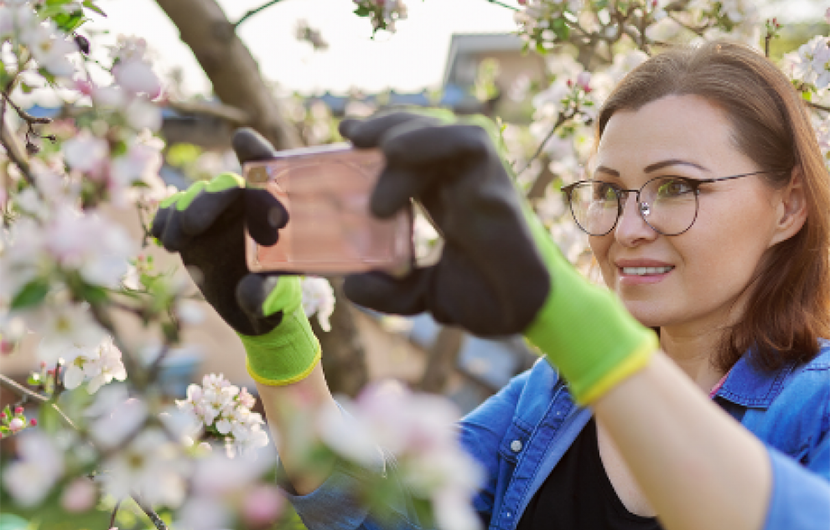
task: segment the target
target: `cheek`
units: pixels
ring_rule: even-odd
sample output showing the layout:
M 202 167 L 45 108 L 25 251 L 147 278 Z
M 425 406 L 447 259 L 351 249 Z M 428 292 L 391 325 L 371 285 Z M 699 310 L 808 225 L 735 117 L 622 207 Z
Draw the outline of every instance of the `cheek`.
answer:
M 698 286 L 700 293 L 718 297 L 718 293 L 735 295 L 750 282 L 758 264 L 770 243 L 772 231 L 772 214 L 763 202 L 744 201 L 741 208 L 731 207 L 713 208 L 701 211 L 698 220 L 693 228 L 698 228 L 696 232 L 689 231 L 686 235 L 684 253 L 690 267 L 689 273 L 694 276 L 694 284 Z
M 613 242 L 613 235 L 607 235 L 605 236 L 590 236 L 588 239 L 591 250 L 600 268 L 604 281 L 608 287 L 613 289 L 614 268 L 610 263 L 608 257 L 609 250 Z

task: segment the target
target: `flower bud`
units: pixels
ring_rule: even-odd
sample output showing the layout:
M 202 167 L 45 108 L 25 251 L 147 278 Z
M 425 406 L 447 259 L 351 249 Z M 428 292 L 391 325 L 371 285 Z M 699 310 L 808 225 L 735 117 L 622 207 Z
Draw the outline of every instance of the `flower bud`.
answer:
M 23 420 L 19 418 L 14 418 L 9 424 L 9 429 L 14 433 L 16 433 L 25 428 L 25 424 Z
M 5 420 L 7 417 L 8 416 L 4 413 L 6 412 L 0 412 L 0 420 Z
M 18 414 L 22 414 L 24 411 L 24 410 L 22 406 L 19 406 L 14 409 L 14 413 L 20 415 Z
M 30 419 L 30 425 L 34 427 L 35 426 L 37 426 L 38 421 L 34 418 Z

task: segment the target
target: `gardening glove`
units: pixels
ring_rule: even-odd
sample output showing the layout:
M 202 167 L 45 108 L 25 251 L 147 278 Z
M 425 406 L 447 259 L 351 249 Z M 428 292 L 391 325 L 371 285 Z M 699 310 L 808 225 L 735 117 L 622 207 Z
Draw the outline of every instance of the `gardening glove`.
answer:
M 179 252 L 185 265 L 206 299 L 237 333 L 245 347 L 248 373 L 258 382 L 270 385 L 283 385 L 299 381 L 308 375 L 320 360 L 320 346 L 303 311 L 300 277 L 249 273 L 245 257 L 244 229 L 246 225 L 253 239 L 261 245 L 270 246 L 278 240 L 278 229 L 284 227 L 289 220 L 287 211 L 280 202 L 264 190 L 246 189 L 244 180 L 237 174 L 223 173 L 209 182 L 200 181 L 163 201 L 152 223 L 151 233 L 168 251 Z M 274 148 L 263 138 L 251 129 L 241 129 L 233 136 L 233 146 L 240 163 L 272 158 Z
M 347 277 L 344 286 L 346 295 L 354 302 L 380 311 L 407 315 L 429 310 L 438 322 L 460 326 L 480 336 L 522 333 L 541 350 L 568 381 L 573 395 L 580 403 L 590 403 L 627 376 L 642 368 L 658 346 L 655 334 L 637 322 L 608 290 L 592 285 L 575 271 L 551 240 L 548 233 L 515 189 L 510 167 L 503 159 L 499 132 L 495 124 L 485 117 L 457 118 L 447 112 L 391 113 L 363 121 L 343 120 L 340 133 L 361 148 L 380 147 L 388 161 L 370 200 L 371 213 L 385 219 L 409 204 L 410 198 L 419 200 L 442 233 L 445 241 L 442 256 L 434 266 L 416 269 L 404 278 L 395 278 L 378 271 Z

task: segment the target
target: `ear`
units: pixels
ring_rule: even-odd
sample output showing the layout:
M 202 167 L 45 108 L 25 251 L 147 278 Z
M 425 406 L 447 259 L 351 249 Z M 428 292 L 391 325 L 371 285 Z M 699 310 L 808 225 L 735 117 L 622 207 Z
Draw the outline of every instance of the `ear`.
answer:
M 800 231 L 807 219 L 807 201 L 800 168 L 794 168 L 793 176 L 788 186 L 778 193 L 776 208 L 776 224 L 774 233 L 770 243 L 770 247 L 792 237 Z

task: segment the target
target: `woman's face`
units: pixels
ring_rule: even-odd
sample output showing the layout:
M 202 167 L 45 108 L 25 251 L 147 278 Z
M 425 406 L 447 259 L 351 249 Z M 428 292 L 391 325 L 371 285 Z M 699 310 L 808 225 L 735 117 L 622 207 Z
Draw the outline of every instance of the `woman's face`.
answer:
M 614 230 L 607 235 L 590 237 L 590 243 L 607 285 L 616 291 L 630 312 L 645 325 L 652 327 L 680 327 L 691 332 L 718 328 L 734 320 L 733 306 L 740 315 L 743 294 L 766 250 L 776 242 L 776 191 L 763 182 L 759 175 L 705 184 L 700 187 L 698 215 L 692 227 L 680 236 L 662 236 L 649 227 L 638 213 L 635 194 L 629 194 L 624 210 Z M 741 174 L 761 170 L 752 161 L 736 149 L 731 138 L 731 127 L 725 114 L 702 97 L 688 96 L 667 96 L 635 111 L 618 111 L 609 120 L 598 148 L 596 169 L 593 178 L 613 183 L 624 189 L 637 189 L 655 176 L 668 175 L 705 179 Z

